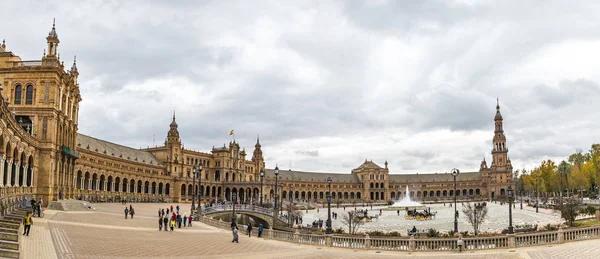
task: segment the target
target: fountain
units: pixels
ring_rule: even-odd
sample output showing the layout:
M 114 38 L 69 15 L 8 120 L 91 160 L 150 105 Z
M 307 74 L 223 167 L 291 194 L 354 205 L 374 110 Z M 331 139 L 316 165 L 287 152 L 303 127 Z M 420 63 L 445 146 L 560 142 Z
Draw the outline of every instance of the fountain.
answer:
M 400 201 L 396 201 L 394 204 L 387 208 L 387 210 L 396 210 L 400 209 L 404 210 L 409 209 L 423 209 L 426 207 L 419 202 L 413 201 L 410 198 L 410 193 L 408 189 L 408 186 L 406 186 L 406 196 L 401 200 Z

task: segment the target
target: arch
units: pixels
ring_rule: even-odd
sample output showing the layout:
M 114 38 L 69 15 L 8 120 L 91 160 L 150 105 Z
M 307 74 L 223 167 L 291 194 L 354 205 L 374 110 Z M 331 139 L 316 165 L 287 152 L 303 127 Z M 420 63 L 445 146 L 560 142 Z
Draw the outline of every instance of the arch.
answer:
M 186 189 L 187 189 L 185 184 L 183 184 L 182 183 L 180 192 L 181 194 L 181 199 L 185 199 L 186 193 Z
M 84 188 L 85 190 L 89 190 L 90 188 L 89 183 L 90 177 L 90 173 L 86 171 L 84 179 Z
M 473 196 L 474 194 L 474 190 L 473 189 L 469 189 L 469 196 Z
M 138 180 L 137 185 L 137 193 L 142 194 L 143 192 L 143 182 L 140 180 Z
M 33 85 L 29 84 L 27 84 L 25 92 L 26 92 L 25 97 L 26 97 L 25 102 L 26 105 L 30 105 L 33 104 Z
M 288 191 L 283 191 L 282 193 L 282 197 L 286 198 L 290 198 L 288 196 L 288 194 L 292 194 L 287 192 Z
M 81 170 L 78 170 L 76 178 L 76 189 L 80 189 L 80 190 L 82 189 L 82 185 L 81 181 L 83 176 Z
M 20 160 L 19 158 L 20 164 L 18 170 L 18 176 L 19 176 L 17 184 L 20 186 L 23 186 L 25 182 L 25 177 L 26 173 L 24 169 L 25 169 L 25 163 L 26 161 L 25 152 L 21 152 Z
M 446 197 L 448 193 L 447 190 L 445 190 L 442 192 L 442 196 L 445 197 Z
M 220 181 L 221 176 L 220 175 L 220 171 L 218 170 L 216 170 L 214 176 L 214 180 L 216 181 Z
M 205 191 L 205 195 L 206 197 L 210 197 L 211 187 L 209 186 L 207 186 Z
M 22 86 L 19 84 L 18 83 L 15 87 L 14 100 L 13 104 L 21 104 L 22 96 Z
M 165 195 L 170 195 L 170 184 L 168 183 L 166 183 L 165 190 Z
M 441 191 L 439 190 L 437 191 L 436 192 L 436 197 L 441 197 Z
M 475 189 L 475 194 L 477 195 L 481 195 L 480 190 L 481 189 Z
M 460 196 L 467 196 L 467 190 L 465 189 L 462 190 L 462 195 Z
M 357 192 L 357 199 L 361 199 L 361 192 Z
M 191 200 L 194 193 L 193 186 L 194 185 L 190 184 L 186 187 L 188 188 L 187 191 L 187 199 L 190 199 Z
M 450 190 L 449 192 L 449 196 L 452 197 L 454 193 L 454 190 Z
M 156 187 L 157 189 L 157 184 L 156 182 L 152 182 L 151 189 L 152 187 L 151 192 L 151 194 L 157 194 L 157 192 Z
M 229 180 L 229 172 L 226 172 L 225 175 L 225 182 L 228 182 Z
M 505 195 L 505 189 L 501 188 L 503 189 L 500 189 L 500 195 L 503 196 Z
M 319 192 L 319 199 L 322 199 L 320 200 L 324 199 L 324 193 L 323 192 Z
M 416 197 L 420 198 L 421 196 L 421 191 L 417 191 L 417 196 Z
M 355 195 L 354 192 L 350 192 L 350 199 L 353 200 L 355 199 Z
M 112 186 L 113 184 L 113 178 L 112 176 L 108 176 L 107 181 L 107 191 L 112 192 L 114 192 L 114 190 Z
M 158 194 L 161 195 L 163 194 L 163 184 L 161 181 L 158 185 Z
M 370 200 L 374 200 L 375 199 L 375 195 L 374 192 L 370 192 Z
M 101 175 L 100 176 L 100 181 L 99 188 L 97 188 L 101 191 L 106 191 L 104 187 L 105 185 L 106 178 L 104 174 L 103 174 Z
M 115 191 L 118 192 L 122 192 L 122 185 L 120 177 L 116 177 L 115 180 Z
M 144 192 L 145 194 L 149 194 L 151 192 L 150 187 L 150 183 L 149 181 L 145 181 L 144 186 Z
M 97 183 L 98 177 L 96 173 L 93 173 L 92 177 L 91 188 L 93 190 L 97 190 L 98 188 Z
M 129 190 L 130 193 L 135 193 L 135 180 L 133 179 L 131 179 L 129 185 L 130 185 Z
M 394 200 L 396 199 L 395 194 L 395 192 L 391 192 L 390 195 L 391 199 Z M 426 192 L 423 193 L 426 194 Z
M 370 183 L 370 188 L 374 188 L 374 183 Z

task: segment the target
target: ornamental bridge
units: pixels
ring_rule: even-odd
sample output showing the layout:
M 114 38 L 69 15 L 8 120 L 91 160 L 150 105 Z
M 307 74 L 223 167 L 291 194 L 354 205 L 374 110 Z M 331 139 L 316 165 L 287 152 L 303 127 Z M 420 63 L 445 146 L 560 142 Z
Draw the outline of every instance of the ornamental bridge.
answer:
M 276 219 L 275 225 L 273 225 L 273 210 L 253 205 L 243 205 L 239 204 L 235 206 L 235 214 L 242 214 L 247 216 L 251 218 L 256 222 L 263 225 L 265 229 L 272 227 L 287 227 L 288 225 L 287 218 L 280 215 Z M 220 205 L 222 206 L 205 207 L 203 211 L 204 215 L 214 218 L 218 218 L 230 221 L 233 214 L 234 209 L 234 205 Z

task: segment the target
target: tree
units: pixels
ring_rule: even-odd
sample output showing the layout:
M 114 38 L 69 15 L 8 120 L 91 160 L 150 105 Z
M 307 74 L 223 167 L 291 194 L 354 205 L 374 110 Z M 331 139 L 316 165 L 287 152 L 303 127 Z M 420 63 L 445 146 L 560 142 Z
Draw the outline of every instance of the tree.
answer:
M 353 211 L 350 211 L 346 214 L 342 213 L 342 216 L 341 221 L 343 225 L 347 226 L 349 230 L 348 233 L 351 234 L 356 234 L 358 230 L 361 226 L 365 224 L 365 221 L 362 220 L 362 218 L 357 217 L 357 212 Z
M 573 197 L 569 197 L 569 198 L 564 199 L 562 203 L 558 206 L 558 208 L 561 213 L 561 218 L 568 222 L 571 227 L 573 227 L 573 223 L 575 219 L 579 214 L 581 207 L 581 200 L 578 198 Z
M 462 211 L 465 216 L 466 216 L 468 221 L 472 226 L 474 230 L 475 235 L 477 235 L 479 231 L 478 230 L 481 224 L 487 217 L 488 210 L 484 203 L 476 203 L 472 206 L 471 203 L 467 203 L 466 206 L 463 206 Z

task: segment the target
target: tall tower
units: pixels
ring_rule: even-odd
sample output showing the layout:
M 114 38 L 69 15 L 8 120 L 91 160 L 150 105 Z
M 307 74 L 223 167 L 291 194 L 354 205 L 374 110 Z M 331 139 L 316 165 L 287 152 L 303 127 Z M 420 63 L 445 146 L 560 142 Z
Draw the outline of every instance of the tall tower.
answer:
M 256 173 L 260 173 L 260 171 L 264 170 L 264 159 L 263 154 L 261 149 L 261 145 L 259 141 L 259 137 L 257 135 L 257 140 L 253 154 L 252 161 L 255 163 Z M 257 177 L 257 175 L 254 176 Z
M 492 163 L 492 167 L 501 168 L 505 167 L 509 163 L 508 156 L 508 150 L 506 146 L 506 138 L 504 134 L 503 127 L 503 120 L 502 116 L 500 112 L 499 100 L 497 100 L 496 113 L 494 120 L 495 122 L 495 128 L 493 140 L 492 159 L 493 157 Z
M 55 25 L 55 20 L 53 20 L 53 25 L 47 37 L 46 36 L 48 47 L 48 53 L 46 57 L 51 58 L 56 58 L 57 54 L 57 48 L 60 41 L 59 42 L 58 36 L 56 32 Z
M 176 121 L 175 111 L 173 114 L 172 121 L 170 124 L 170 128 L 167 135 L 167 140 L 165 141 L 165 145 L 168 150 L 167 161 L 168 171 L 173 175 L 178 175 L 183 173 L 181 168 L 177 167 L 178 164 L 183 164 L 183 152 L 180 137 L 178 130 L 178 125 Z

